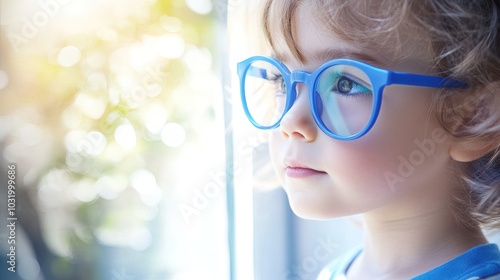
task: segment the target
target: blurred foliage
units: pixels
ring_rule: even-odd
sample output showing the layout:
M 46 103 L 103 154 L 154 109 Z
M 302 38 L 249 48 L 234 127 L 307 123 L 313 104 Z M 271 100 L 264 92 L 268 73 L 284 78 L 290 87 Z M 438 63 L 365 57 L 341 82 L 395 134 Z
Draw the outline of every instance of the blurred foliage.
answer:
M 20 218 L 23 227 L 34 221 L 41 226 L 28 234 L 31 239 L 39 233 L 47 245 L 48 252 L 39 252 L 46 247 L 33 244 L 44 279 L 119 279 L 123 268 L 128 274 L 141 275 L 141 279 L 174 279 L 168 265 L 160 260 L 164 230 L 161 224 L 161 213 L 174 209 L 172 197 L 184 186 L 178 184 L 202 163 L 189 164 L 196 151 L 205 151 L 205 156 L 214 157 L 221 152 L 221 143 L 217 144 L 214 103 L 221 90 L 214 63 L 217 40 L 217 12 L 213 3 L 206 1 L 133 1 L 73 1 L 58 5 L 52 15 L 35 1 L 2 1 L 2 10 L 26 10 L 24 20 L 2 30 L 0 72 L 1 97 L 0 110 L 0 143 L 5 163 L 16 163 L 19 167 L 19 187 L 25 191 L 36 212 Z M 48 23 L 42 25 L 34 15 L 47 12 Z M 37 27 L 31 30 L 34 35 L 26 36 L 31 24 Z M 35 265 L 23 269 L 37 270 Z

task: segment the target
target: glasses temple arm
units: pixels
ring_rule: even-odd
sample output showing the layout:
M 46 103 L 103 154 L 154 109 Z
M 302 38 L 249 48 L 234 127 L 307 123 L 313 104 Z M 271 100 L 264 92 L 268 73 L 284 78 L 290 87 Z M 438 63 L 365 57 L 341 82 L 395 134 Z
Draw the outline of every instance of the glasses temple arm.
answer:
M 267 74 L 267 70 L 266 69 L 254 66 L 249 66 L 249 67 L 247 71 L 247 75 L 259 78 L 263 78 L 264 79 L 269 80 L 269 78 Z
M 398 72 L 394 72 L 390 71 L 388 79 L 388 84 L 395 84 L 415 86 L 419 86 L 439 88 L 466 88 L 467 84 L 463 82 L 450 78 L 446 78 L 442 77 L 418 74 Z

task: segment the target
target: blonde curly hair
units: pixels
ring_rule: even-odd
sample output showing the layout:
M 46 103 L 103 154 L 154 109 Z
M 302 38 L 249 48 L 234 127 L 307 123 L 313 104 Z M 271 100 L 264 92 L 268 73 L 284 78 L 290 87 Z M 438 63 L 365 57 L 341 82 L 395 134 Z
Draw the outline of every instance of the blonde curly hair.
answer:
M 464 225 L 479 224 L 500 230 L 500 22 L 500 0 L 477 0 L 473 1 L 455 0 L 379 0 L 375 1 L 325 0 L 310 1 L 296 0 L 264 0 L 261 9 L 262 27 L 270 47 L 274 50 L 286 47 L 298 61 L 304 62 L 304 57 L 294 40 L 292 26 L 292 16 L 295 9 L 300 5 L 307 2 L 307 7 L 322 24 L 326 28 L 341 38 L 368 47 L 390 51 L 397 60 L 424 51 L 433 54 L 434 60 L 431 62 L 437 74 L 446 77 L 451 77 L 466 82 L 470 87 L 466 90 L 441 90 L 436 93 L 434 105 L 441 125 L 458 141 L 463 141 L 469 149 L 479 149 L 485 146 L 492 147 L 489 152 L 476 160 L 459 165 L 463 181 L 461 192 L 452 199 L 452 205 L 458 220 Z M 406 44 L 409 30 L 421 38 L 419 46 Z

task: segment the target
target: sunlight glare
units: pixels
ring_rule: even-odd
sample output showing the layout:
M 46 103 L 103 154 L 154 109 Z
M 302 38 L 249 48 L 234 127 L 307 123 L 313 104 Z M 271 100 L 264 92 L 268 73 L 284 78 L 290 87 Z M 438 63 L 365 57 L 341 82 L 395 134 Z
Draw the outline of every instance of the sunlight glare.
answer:
M 155 135 L 159 134 L 168 118 L 168 113 L 164 106 L 155 103 L 145 107 L 140 112 L 141 117 L 145 125 L 149 132 Z
M 65 67 L 70 67 L 76 64 L 80 61 L 81 57 L 81 52 L 77 47 L 73 46 L 67 46 L 60 50 L 58 54 L 57 61 L 60 66 Z
M 75 198 L 82 202 L 89 202 L 93 200 L 97 197 L 97 193 L 96 190 L 93 185 L 89 180 L 82 180 L 72 184 L 70 187 Z
M 186 5 L 193 11 L 199 14 L 205 15 L 211 12 L 213 7 L 211 1 L 207 0 L 186 0 Z
M 155 206 L 161 201 L 162 197 L 162 190 L 158 187 L 155 176 L 147 170 L 138 170 L 131 175 L 130 180 L 130 184 L 139 194 L 143 203 L 149 206 Z
M 96 120 L 100 118 L 103 114 L 106 108 L 106 103 L 102 99 L 83 93 L 79 93 L 74 102 L 75 106 L 83 113 L 87 116 L 91 118 Z
M 100 197 L 108 200 L 112 200 L 118 197 L 127 187 L 128 181 L 125 176 L 103 176 L 96 182 L 94 187 L 98 193 Z
M 181 57 L 184 52 L 185 48 L 185 44 L 184 40 L 180 35 L 174 34 L 170 34 L 157 38 L 156 46 L 158 54 L 163 57 L 169 59 L 175 59 Z
M 163 128 L 161 132 L 161 138 L 163 143 L 168 146 L 173 148 L 181 146 L 184 142 L 186 138 L 186 134 L 184 129 L 180 124 L 174 123 L 167 123 Z
M 137 138 L 135 130 L 133 126 L 129 123 L 124 123 L 126 124 L 121 125 L 116 129 L 114 134 L 115 140 L 119 146 L 120 145 L 123 148 L 127 150 L 131 150 L 132 149 L 136 146 Z
M 210 71 L 212 64 L 212 57 L 210 53 L 207 49 L 202 49 L 194 47 L 189 47 L 186 51 L 183 59 L 187 67 L 193 72 L 198 73 L 202 73 Z

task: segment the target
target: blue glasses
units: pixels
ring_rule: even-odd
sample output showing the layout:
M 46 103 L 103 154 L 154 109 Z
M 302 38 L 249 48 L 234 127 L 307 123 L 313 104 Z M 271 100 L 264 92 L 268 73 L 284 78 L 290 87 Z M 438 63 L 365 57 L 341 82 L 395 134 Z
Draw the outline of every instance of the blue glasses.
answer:
M 301 71 L 290 72 L 284 64 L 274 58 L 265 56 L 253 56 L 237 64 L 237 70 L 240 80 L 240 89 L 243 106 L 246 115 L 252 124 L 259 129 L 272 129 L 278 127 L 282 118 L 292 106 L 297 96 L 296 87 L 298 83 L 303 83 L 307 86 L 309 94 L 309 102 L 314 120 L 320 129 L 326 134 L 334 139 L 347 141 L 359 138 L 367 133 L 375 123 L 381 107 L 383 88 L 392 84 L 438 88 L 463 88 L 467 86 L 465 83 L 448 78 L 392 71 L 381 69 L 359 61 L 347 59 L 337 59 L 329 61 L 322 65 L 312 73 Z

